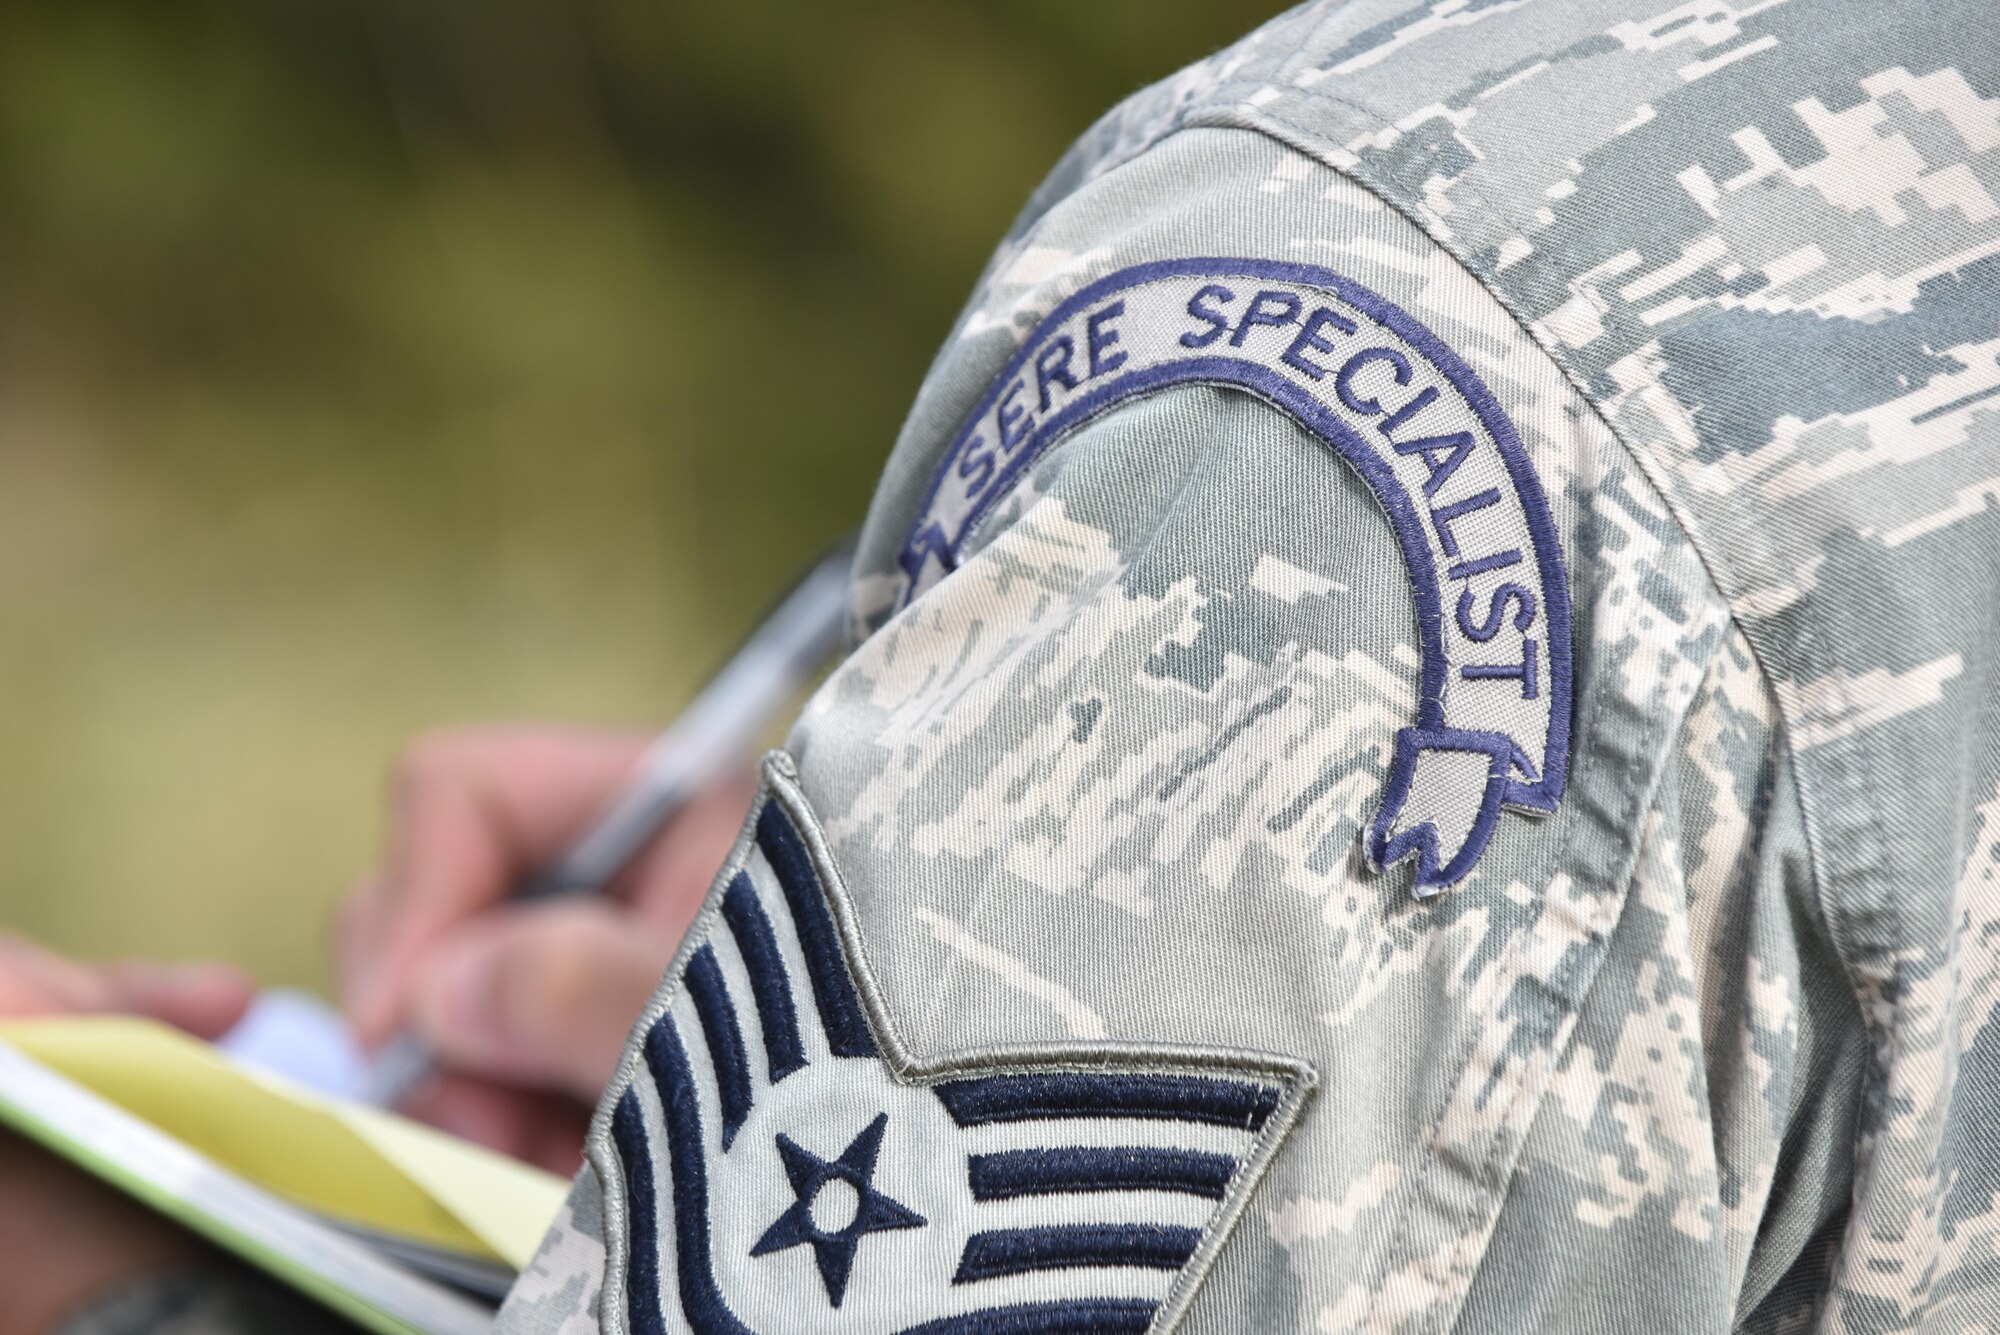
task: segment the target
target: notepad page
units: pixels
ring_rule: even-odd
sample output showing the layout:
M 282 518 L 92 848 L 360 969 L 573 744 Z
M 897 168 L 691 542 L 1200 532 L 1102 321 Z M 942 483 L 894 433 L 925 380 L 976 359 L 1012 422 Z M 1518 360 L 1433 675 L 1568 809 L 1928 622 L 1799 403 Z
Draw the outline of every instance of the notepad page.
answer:
M 0 1120 L 121 1190 L 380 1335 L 482 1335 L 490 1329 L 491 1311 L 438 1285 L 419 1278 L 332 1231 L 310 1215 L 232 1174 L 176 1140 L 0 1039 Z

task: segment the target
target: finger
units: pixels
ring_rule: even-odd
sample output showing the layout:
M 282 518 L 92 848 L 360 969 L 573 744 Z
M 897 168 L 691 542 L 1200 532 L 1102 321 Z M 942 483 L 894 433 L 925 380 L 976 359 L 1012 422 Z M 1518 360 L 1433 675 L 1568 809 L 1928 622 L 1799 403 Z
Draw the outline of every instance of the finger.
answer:
M 593 1101 L 614 1072 L 629 1027 L 651 995 L 672 958 L 676 942 L 642 927 L 630 912 L 600 901 L 564 903 L 499 911 L 464 925 L 430 955 L 412 1000 L 417 1031 L 448 1066 L 526 1087 L 558 1089 Z
M 437 733 L 414 744 L 399 764 L 393 786 L 390 834 L 382 872 L 358 913 L 344 973 L 350 1015 L 365 1041 L 379 1041 L 392 1030 L 404 1006 L 413 962 L 453 924 L 503 898 L 523 875 L 557 855 L 620 788 L 647 744 L 643 735 L 538 727 L 490 727 Z
M 334 908 L 329 927 L 339 996 L 346 1004 L 352 1024 L 357 1000 L 373 989 L 371 972 L 378 956 L 373 944 L 383 936 L 383 923 L 387 907 L 386 889 L 378 875 L 368 875 L 355 882 Z
M 0 1016 L 29 1016 L 103 1011 L 111 1008 L 104 984 L 95 970 L 46 950 L 17 935 L 0 932 Z
M 758 782 L 755 772 L 745 769 L 717 778 L 695 795 L 636 859 L 614 888 L 629 899 L 641 916 L 677 943 L 685 932 L 739 835 Z
M 217 1037 L 240 1018 L 255 993 L 254 983 L 241 969 L 219 964 L 167 965 L 140 960 L 99 967 L 69 960 L 14 935 L 0 935 L 0 1015 L 131 1013 L 157 1019 L 206 1038 Z
M 569 1096 L 543 1091 L 530 1091 L 448 1071 L 432 1081 L 402 1109 L 404 1113 L 454 1135 L 564 1176 L 573 1175 L 580 1166 L 591 1106 Z
M 114 1009 L 144 1015 L 206 1039 L 218 1039 L 243 1016 L 255 995 L 255 983 L 245 971 L 230 965 L 207 963 L 165 965 L 143 961 L 129 961 L 105 967 L 102 974 L 110 1004 Z

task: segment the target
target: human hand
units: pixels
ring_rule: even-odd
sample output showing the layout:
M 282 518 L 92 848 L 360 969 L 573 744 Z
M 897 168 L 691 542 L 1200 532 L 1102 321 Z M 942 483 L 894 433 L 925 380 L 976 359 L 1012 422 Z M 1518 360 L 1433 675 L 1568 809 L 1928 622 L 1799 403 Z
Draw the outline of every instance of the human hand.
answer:
M 66 1313 L 131 1279 L 189 1261 L 202 1251 L 188 1233 L 11 1132 L 0 1127 L 0 1270 L 10 1277 L 0 1285 L 0 1331 L 39 1331 L 53 1328 Z M 236 1022 L 250 1002 L 254 985 L 240 970 L 220 965 L 166 965 L 137 962 L 91 965 L 64 958 L 17 935 L 0 932 L 0 1018 L 119 1012 L 148 1016 L 212 1040 Z
M 430 1047 L 446 1070 L 411 1099 L 405 1110 L 460 1135 L 558 1170 L 574 1169 L 588 1110 L 613 1072 L 629 1026 L 657 985 L 716 870 L 734 841 L 755 784 L 748 772 L 718 781 L 675 816 L 601 897 L 524 906 L 504 902 L 520 879 L 559 856 L 621 791 L 651 736 L 547 726 L 497 726 L 443 731 L 420 739 L 403 754 L 392 786 L 390 828 L 382 866 L 349 896 L 338 934 L 343 997 L 359 1037 L 372 1044 L 407 1026 Z
M 0 1017 L 24 1017 L 68 1014 L 129 1013 L 160 1020 L 206 1039 L 218 1038 L 241 1017 L 254 995 L 254 984 L 242 970 L 219 964 L 171 965 L 138 961 L 93 965 L 67 959 L 14 934 L 0 932 Z

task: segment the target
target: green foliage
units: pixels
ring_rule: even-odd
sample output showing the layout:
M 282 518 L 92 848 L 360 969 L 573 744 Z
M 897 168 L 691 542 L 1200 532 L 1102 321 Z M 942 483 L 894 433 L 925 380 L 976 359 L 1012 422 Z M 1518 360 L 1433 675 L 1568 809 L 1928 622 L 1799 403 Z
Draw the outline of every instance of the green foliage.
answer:
M 859 516 L 909 397 L 984 257 L 1040 174 L 1101 109 L 1265 17 L 1257 6 L 1166 0 L 1121 4 L 608 0 L 247 0 L 172 5 L 132 1 L 10 7 L 0 18 L 0 750 L 0 921 L 84 954 L 207 953 L 243 958 L 270 980 L 322 982 L 329 906 L 374 856 L 382 770 L 405 735 L 439 721 L 526 715 L 651 726 L 664 718 L 761 610 L 774 584 Z

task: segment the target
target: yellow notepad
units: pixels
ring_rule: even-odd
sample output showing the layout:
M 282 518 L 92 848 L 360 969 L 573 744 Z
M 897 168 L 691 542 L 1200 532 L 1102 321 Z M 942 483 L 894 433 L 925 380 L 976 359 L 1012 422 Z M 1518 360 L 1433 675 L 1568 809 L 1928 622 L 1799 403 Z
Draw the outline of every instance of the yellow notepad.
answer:
M 0 1039 L 36 1064 L 112 1105 L 214 1167 L 313 1215 L 354 1231 L 518 1270 L 526 1264 L 568 1190 L 564 1180 L 394 1115 L 333 1099 L 234 1063 L 208 1045 L 152 1021 L 125 1017 L 65 1018 L 0 1022 Z M 60 1127 L 39 1126 L 29 1099 L 11 1097 L 6 1081 L 0 1081 L 0 1114 L 15 1104 L 10 1122 L 129 1190 L 146 1172 L 146 1153 L 128 1154 L 123 1171 L 109 1174 L 91 1146 L 73 1144 Z

